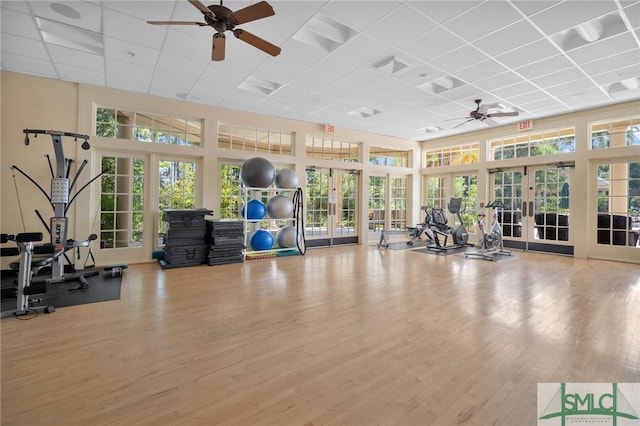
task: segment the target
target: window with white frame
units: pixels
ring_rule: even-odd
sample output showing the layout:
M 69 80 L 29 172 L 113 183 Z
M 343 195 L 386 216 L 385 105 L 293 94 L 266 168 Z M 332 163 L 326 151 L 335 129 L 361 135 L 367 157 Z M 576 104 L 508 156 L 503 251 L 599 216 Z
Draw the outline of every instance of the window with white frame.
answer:
M 626 146 L 640 145 L 640 116 L 595 122 L 590 125 L 591 137 L 591 149 L 595 150 L 615 147 Z
M 222 149 L 245 151 L 257 153 L 275 154 L 282 155 L 293 155 L 293 133 L 289 132 L 270 129 L 264 129 L 225 123 L 218 123 L 218 147 Z
M 517 158 L 522 158 L 567 153 L 575 152 L 575 127 L 562 129 L 514 135 L 488 141 L 491 152 L 491 160 L 501 160 Z

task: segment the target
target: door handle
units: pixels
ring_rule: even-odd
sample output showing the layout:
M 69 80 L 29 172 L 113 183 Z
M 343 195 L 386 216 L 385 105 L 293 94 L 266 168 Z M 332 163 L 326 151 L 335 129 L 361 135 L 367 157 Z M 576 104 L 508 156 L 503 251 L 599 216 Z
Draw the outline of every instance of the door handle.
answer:
M 533 205 L 533 201 L 529 201 L 529 217 L 533 217 L 534 215 Z
M 526 201 L 522 203 L 522 213 L 523 217 L 526 217 L 527 215 L 527 205 Z

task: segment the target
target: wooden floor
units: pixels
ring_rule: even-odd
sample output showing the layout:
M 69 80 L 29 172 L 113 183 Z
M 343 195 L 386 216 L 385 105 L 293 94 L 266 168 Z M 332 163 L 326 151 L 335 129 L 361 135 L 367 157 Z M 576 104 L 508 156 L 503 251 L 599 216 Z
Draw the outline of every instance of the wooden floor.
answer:
M 500 263 L 359 246 L 339 248 L 309 250 L 306 256 L 253 260 L 241 264 L 161 270 L 157 264 L 132 265 L 124 274 L 121 300 L 58 309 L 53 315 L 40 315 L 33 320 L 2 319 L 1 425 L 388 425 L 536 425 L 537 382 L 640 382 L 640 269 L 638 265 L 527 253 Z

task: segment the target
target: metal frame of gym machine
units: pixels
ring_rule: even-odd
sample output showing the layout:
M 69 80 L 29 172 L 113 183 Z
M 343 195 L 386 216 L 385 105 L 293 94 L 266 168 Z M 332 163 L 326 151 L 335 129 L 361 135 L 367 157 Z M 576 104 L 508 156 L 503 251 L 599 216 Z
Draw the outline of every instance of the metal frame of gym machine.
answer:
M 76 248 L 87 247 L 91 256 L 90 243 L 98 237 L 92 233 L 86 241 L 67 240 L 68 219 L 66 215 L 70 206 L 79 194 L 104 173 L 101 173 L 91 179 L 71 197 L 71 192 L 88 161 L 84 160 L 78 168 L 72 180 L 69 179 L 70 171 L 73 160 L 65 157 L 62 141 L 62 137 L 72 137 L 75 141 L 82 139 L 82 150 L 89 150 L 88 135 L 51 130 L 43 130 L 23 129 L 25 136 L 24 142 L 26 146 L 30 144 L 29 135 L 36 137 L 40 134 L 46 134 L 51 136 L 54 149 L 56 166 L 54 171 L 49 155 L 45 155 L 48 161 L 51 174 L 51 188 L 50 195 L 32 178 L 17 166 L 12 165 L 10 170 L 16 170 L 24 176 L 40 190 L 51 204 L 55 215 L 50 218 L 50 224 L 46 223 L 37 209 L 36 214 L 50 234 L 50 244 L 62 251 L 61 255 L 55 256 L 51 263 L 51 277 L 44 280 L 46 284 L 50 284 L 73 281 L 79 281 L 80 285 L 76 290 L 85 289 L 89 286 L 85 277 L 100 274 L 96 269 L 86 272 L 77 272 L 73 264 L 66 255 L 66 251 Z M 72 266 L 73 272 L 65 272 L 64 258 Z

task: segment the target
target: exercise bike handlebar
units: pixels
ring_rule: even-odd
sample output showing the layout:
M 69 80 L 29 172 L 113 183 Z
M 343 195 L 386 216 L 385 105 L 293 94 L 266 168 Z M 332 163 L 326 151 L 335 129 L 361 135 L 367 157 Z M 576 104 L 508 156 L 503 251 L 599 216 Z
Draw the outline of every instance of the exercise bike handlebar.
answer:
M 495 200 L 486 205 L 487 208 L 497 208 L 501 209 L 504 208 L 504 205 L 502 201 L 500 200 Z

